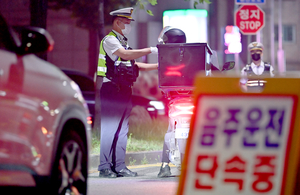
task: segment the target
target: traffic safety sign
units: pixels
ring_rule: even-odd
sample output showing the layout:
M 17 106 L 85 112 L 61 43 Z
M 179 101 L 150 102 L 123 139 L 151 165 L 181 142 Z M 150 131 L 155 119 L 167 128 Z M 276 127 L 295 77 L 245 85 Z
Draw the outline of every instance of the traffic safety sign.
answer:
M 243 5 L 237 9 L 235 13 L 235 24 L 240 30 L 244 35 L 248 35 L 255 34 L 264 27 L 265 21 L 265 15 L 264 11 L 260 9 L 257 5 Z
M 185 153 L 179 185 L 178 194 L 201 194 L 205 195 L 222 194 L 238 194 L 243 195 L 258 194 L 269 195 L 294 194 L 298 172 L 300 149 L 299 145 L 300 127 L 299 123 L 300 109 L 299 103 L 300 97 L 300 78 L 264 78 L 265 87 L 262 92 L 243 92 L 239 85 L 239 77 L 226 77 L 222 76 L 208 77 L 198 75 L 195 84 L 195 108 Z

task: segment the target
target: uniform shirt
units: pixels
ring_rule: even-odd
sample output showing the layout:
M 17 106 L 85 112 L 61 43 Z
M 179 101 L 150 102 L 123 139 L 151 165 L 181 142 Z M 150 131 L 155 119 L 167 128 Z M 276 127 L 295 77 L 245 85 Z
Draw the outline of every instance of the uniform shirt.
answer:
M 118 56 L 114 55 L 113 53 L 117 51 L 118 49 L 123 48 L 128 46 L 127 43 L 127 38 L 126 38 L 119 33 L 113 30 L 112 30 L 117 36 L 118 37 L 112 36 L 107 36 L 105 40 L 103 42 L 103 47 L 107 55 L 114 61 L 118 59 Z
M 263 74 L 265 68 L 264 64 L 265 64 L 262 60 L 259 66 L 256 65 L 252 62 L 250 65 L 254 74 L 259 75 Z M 247 76 L 246 67 L 244 67 L 241 72 L 242 77 L 243 76 Z M 274 72 L 273 74 L 274 69 L 271 65 L 270 67 L 270 75 L 273 76 L 274 76 Z
M 256 75 L 262 75 L 264 71 L 265 67 L 264 63 L 262 60 L 259 66 L 256 65 L 252 62 L 250 65 L 252 69 L 252 72 Z M 247 77 L 246 67 L 244 67 L 241 72 L 242 79 L 239 81 L 244 84 L 247 82 L 246 76 Z M 273 74 L 274 69 L 271 65 L 270 68 L 270 76 L 274 77 L 274 72 Z

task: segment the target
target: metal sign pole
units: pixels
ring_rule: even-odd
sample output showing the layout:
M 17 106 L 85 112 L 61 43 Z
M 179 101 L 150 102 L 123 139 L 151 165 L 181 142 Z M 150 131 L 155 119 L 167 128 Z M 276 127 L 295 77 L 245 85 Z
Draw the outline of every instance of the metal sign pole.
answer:
M 278 49 L 277 53 L 278 65 L 278 69 L 280 73 L 284 72 L 286 71 L 285 58 L 284 51 L 282 47 L 282 0 L 278 0 Z
M 256 40 L 257 42 L 261 42 L 261 35 L 259 30 L 256 34 Z
M 239 58 L 239 54 L 237 53 L 234 54 L 235 60 L 235 70 L 236 74 L 240 74 Z
M 270 50 L 271 64 L 275 69 L 275 56 L 274 52 L 275 54 L 274 37 L 274 10 L 273 12 L 274 8 L 274 0 L 270 0 L 270 33 L 271 31 L 270 38 Z M 277 67 L 276 65 L 277 69 L 275 70 L 278 70 L 278 65 Z

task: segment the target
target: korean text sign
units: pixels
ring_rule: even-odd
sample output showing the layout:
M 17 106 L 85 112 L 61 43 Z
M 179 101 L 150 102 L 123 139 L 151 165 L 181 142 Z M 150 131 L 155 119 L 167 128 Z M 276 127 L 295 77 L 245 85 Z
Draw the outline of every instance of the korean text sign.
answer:
M 292 141 L 294 122 L 298 100 L 295 94 L 255 94 L 233 93 L 205 93 L 204 91 L 199 94 L 195 100 L 196 107 L 188 143 L 187 148 L 188 148 L 180 184 L 179 194 L 239 194 L 243 195 L 258 194 L 285 194 L 285 182 L 287 178 L 287 168 L 289 163 L 288 158 Z

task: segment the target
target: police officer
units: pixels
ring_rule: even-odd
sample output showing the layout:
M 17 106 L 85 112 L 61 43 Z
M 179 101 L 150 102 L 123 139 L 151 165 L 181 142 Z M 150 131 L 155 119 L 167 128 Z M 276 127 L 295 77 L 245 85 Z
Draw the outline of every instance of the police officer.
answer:
M 257 42 L 253 42 L 248 45 L 248 51 L 250 52 L 251 58 L 251 63 L 246 65 L 242 70 L 241 73 L 242 78 L 240 80 L 241 87 L 245 90 L 247 90 L 247 86 L 250 84 L 253 85 L 251 86 L 256 85 L 260 86 L 260 80 L 249 80 L 247 77 L 255 75 L 261 75 L 274 76 L 274 69 L 271 65 L 267 63 L 262 61 L 263 52 L 264 48 L 262 43 Z
M 97 76 L 101 78 L 103 77 L 103 84 L 100 91 L 101 109 L 101 128 L 100 151 L 100 164 L 98 167 L 99 173 L 99 177 L 114 178 L 119 176 L 124 177 L 133 177 L 137 176 L 137 173 L 130 170 L 126 167 L 125 162 L 129 116 L 132 109 L 131 99 L 132 91 L 132 86 L 138 76 L 138 72 L 142 69 L 147 70 L 157 69 L 158 64 L 151 64 L 136 62 L 133 60 L 148 54 L 153 53 L 157 54 L 157 48 L 153 47 L 141 49 L 130 49 L 128 45 L 126 36 L 130 33 L 131 28 L 130 23 L 135 20 L 132 17 L 133 8 L 129 7 L 110 12 L 113 18 L 112 31 L 102 39 L 100 46 L 100 51 L 98 63 Z
M 242 70 L 242 72 L 241 70 L 242 76 L 253 75 L 258 75 L 267 74 L 271 76 L 274 76 L 274 68 L 269 64 L 262 61 L 263 51 L 264 48 L 262 43 L 257 42 L 253 42 L 248 45 L 248 51 L 250 52 L 251 58 L 251 63 L 246 65 Z

